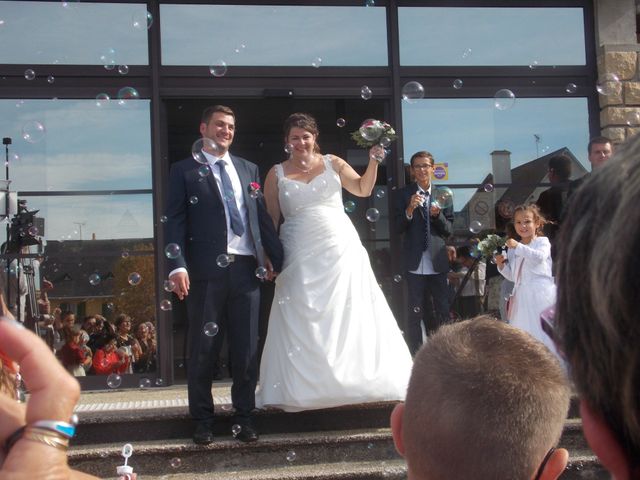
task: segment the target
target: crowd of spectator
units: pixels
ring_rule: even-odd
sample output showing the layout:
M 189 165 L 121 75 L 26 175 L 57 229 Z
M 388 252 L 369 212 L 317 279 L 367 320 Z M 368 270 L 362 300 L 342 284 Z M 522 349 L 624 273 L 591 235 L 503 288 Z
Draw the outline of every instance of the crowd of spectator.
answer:
M 121 313 L 111 322 L 101 315 L 88 315 L 80 323 L 74 313 L 56 308 L 52 313 L 52 321 L 47 330 L 46 340 L 50 347 L 69 373 L 75 376 L 95 375 L 108 375 L 112 373 L 145 373 L 155 370 L 157 345 L 155 334 L 155 325 L 151 322 L 140 322 L 135 324 L 129 315 Z

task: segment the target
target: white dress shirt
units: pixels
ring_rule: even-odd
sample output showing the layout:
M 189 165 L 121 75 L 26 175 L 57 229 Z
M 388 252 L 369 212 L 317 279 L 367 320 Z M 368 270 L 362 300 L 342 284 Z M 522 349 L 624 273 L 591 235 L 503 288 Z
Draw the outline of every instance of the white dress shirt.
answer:
M 422 257 L 420 262 L 416 270 L 410 271 L 410 273 L 421 275 L 430 275 L 437 274 L 433 266 L 431 252 L 431 241 L 430 241 L 426 250 L 423 251 Z M 426 196 L 427 194 L 431 199 L 431 183 L 426 191 L 420 187 L 418 187 L 418 193 Z M 413 216 L 409 217 L 407 214 L 407 219 L 411 220 Z M 430 216 L 424 220 L 426 221 L 430 221 Z M 423 214 L 419 212 L 418 214 Z M 429 209 L 429 206 L 426 208 Z M 415 215 L 415 209 L 414 212 Z

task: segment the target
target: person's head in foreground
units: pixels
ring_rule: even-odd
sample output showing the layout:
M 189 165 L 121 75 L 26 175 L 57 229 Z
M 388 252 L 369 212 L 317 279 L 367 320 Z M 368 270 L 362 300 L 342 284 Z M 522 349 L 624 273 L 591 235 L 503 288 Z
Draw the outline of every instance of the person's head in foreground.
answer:
M 396 406 L 391 416 L 391 425 L 396 449 L 406 458 L 409 480 L 462 480 L 475 479 L 510 480 L 557 479 L 565 468 L 568 460 L 568 451 L 553 448 L 558 444 L 569 407 L 570 389 L 561 366 L 550 351 L 526 332 L 486 316 L 481 317 L 442 326 L 416 354 L 405 403 Z
M 581 399 L 581 413 L 584 433 L 592 449 L 616 480 L 640 479 L 640 305 L 638 301 L 640 288 L 640 135 L 636 137 L 619 150 L 613 158 L 590 176 L 576 193 L 558 236 L 558 267 L 557 278 L 558 292 L 555 320 L 555 335 L 559 350 L 568 362 L 571 375 Z

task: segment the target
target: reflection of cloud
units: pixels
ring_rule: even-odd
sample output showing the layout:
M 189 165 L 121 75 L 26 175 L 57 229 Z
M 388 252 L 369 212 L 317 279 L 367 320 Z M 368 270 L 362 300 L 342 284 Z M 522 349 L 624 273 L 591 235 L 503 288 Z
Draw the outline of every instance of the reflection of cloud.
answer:
M 12 190 L 28 191 L 51 190 L 57 191 L 72 190 L 134 189 L 151 188 L 151 176 L 150 159 L 139 155 L 129 154 L 100 153 L 87 154 L 58 154 L 53 156 L 35 155 L 26 158 L 12 170 Z
M 262 6 L 250 5 L 240 6 L 218 5 L 161 5 L 163 63 L 171 65 L 197 65 L 220 58 L 231 64 L 254 65 L 309 65 L 316 56 L 323 57 L 322 65 L 387 65 L 385 8 L 340 7 L 336 6 Z M 238 56 L 234 55 L 234 49 L 240 44 L 246 45 L 246 49 Z M 192 42 L 193 38 L 208 38 L 210 42 Z M 292 41 L 296 43 L 296 49 L 291 48 Z M 211 30 L 211 24 L 215 24 L 217 29 Z
M 40 210 L 37 216 L 45 218 L 45 238 L 53 240 L 79 240 L 79 227 L 75 223 L 82 223 L 82 236 L 84 240 L 91 239 L 94 234 L 97 239 L 140 238 L 149 238 L 153 236 L 152 195 L 143 195 L 78 196 L 68 197 L 29 197 L 28 202 L 28 210 Z

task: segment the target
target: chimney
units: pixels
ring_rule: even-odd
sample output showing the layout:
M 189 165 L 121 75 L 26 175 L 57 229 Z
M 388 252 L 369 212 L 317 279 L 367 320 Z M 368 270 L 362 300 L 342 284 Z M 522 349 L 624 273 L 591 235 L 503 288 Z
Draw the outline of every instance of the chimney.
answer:
M 493 180 L 494 184 L 511 184 L 511 160 L 510 158 L 511 152 L 507 150 L 495 150 L 491 152 L 492 162 L 492 166 Z
M 96 236 L 95 232 L 93 233 L 92 234 L 92 240 L 96 240 Z

